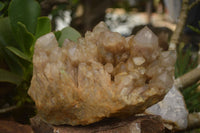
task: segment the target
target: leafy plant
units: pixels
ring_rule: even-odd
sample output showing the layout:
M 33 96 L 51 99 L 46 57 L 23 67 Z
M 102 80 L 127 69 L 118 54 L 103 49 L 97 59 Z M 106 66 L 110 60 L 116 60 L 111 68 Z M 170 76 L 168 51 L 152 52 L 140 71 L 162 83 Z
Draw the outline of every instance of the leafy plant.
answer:
M 1 60 L 0 69 L 1 74 L 0 78 L 0 82 L 7 82 L 16 85 L 17 93 L 15 100 L 17 100 L 17 104 L 22 104 L 26 102 L 30 102 L 31 101 L 26 92 L 30 84 L 30 80 L 32 76 L 32 70 L 33 66 L 32 65 L 33 47 L 35 42 L 37 38 L 51 31 L 50 21 L 48 17 L 40 17 L 40 5 L 34 0 L 14 0 L 10 2 L 8 10 L 8 17 L 4 17 L 0 18 L 0 51 L 1 55 L 0 56 Z M 6 65 L 8 69 L 3 69 L 1 66 Z
M 185 49 L 185 47 L 184 49 L 185 45 L 184 43 L 180 43 L 179 47 L 177 49 L 177 61 L 175 65 L 175 78 L 179 77 L 188 72 L 194 68 L 198 65 L 198 58 L 197 53 L 192 52 L 192 49 L 190 44 L 188 44 L 189 46 L 189 48 Z
M 196 53 L 196 57 L 197 58 L 191 58 L 195 56 L 192 55 L 195 55 L 194 53 L 192 53 L 190 48 L 185 51 L 187 52 L 183 52 L 182 49 L 179 48 L 178 57 L 176 65 L 176 70 L 177 70 L 175 75 L 177 76 L 177 77 L 182 75 L 194 68 L 198 65 L 198 56 Z M 182 90 L 183 95 L 185 99 L 186 104 L 189 111 L 190 112 L 200 112 L 200 92 L 196 90 L 200 84 L 200 83 L 196 83 Z M 200 29 L 197 28 L 193 26 L 189 25 L 186 26 L 190 28 L 190 29 L 199 34 L 200 34 Z M 200 28 L 200 20 L 198 23 Z
M 51 32 L 51 20 L 47 17 L 40 17 L 40 7 L 39 3 L 35 0 L 12 0 L 9 4 L 8 12 L 8 16 L 6 18 L 5 16 L 0 18 L 0 82 L 8 83 L 13 84 L 16 86 L 17 93 L 14 99 L 17 103 L 17 105 L 22 105 L 28 102 L 28 103 L 32 102 L 27 93 L 27 89 L 29 88 L 32 75 L 33 65 L 32 61 L 34 50 L 34 45 L 36 40 L 43 35 Z M 67 38 L 71 40 L 76 41 L 80 35 L 77 31 L 70 27 L 67 27 L 60 31 L 55 32 L 60 46 L 61 46 L 65 38 Z M 0 10 L 5 8 L 4 3 L 0 2 Z

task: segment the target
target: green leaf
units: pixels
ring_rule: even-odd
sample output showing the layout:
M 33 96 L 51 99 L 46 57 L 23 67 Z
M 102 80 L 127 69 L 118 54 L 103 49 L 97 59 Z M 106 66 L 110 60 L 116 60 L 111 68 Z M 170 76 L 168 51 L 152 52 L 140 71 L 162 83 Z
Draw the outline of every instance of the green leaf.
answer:
M 18 30 L 18 34 L 16 35 L 17 37 L 17 41 L 20 46 L 20 51 L 22 51 L 26 54 L 31 56 L 33 54 L 30 49 L 32 46 L 33 44 L 34 46 L 35 38 L 32 33 L 31 33 L 27 30 L 25 25 L 20 22 L 18 22 L 18 28 L 17 26 Z
M 11 28 L 10 21 L 8 17 L 4 18 L 0 18 L 0 47 L 3 46 L 1 47 L 9 46 L 13 46 L 18 47 L 18 46 L 15 39 L 14 40 L 14 35 L 12 30 Z
M 36 35 L 35 33 L 36 39 L 43 35 L 47 34 L 47 33 L 51 32 L 51 22 L 49 18 L 47 17 L 39 17 L 37 22 Z
M 200 34 L 200 30 L 199 29 L 194 27 L 190 25 L 187 25 L 187 27 L 188 27 L 195 32 L 199 34 Z
M 67 27 L 61 30 L 61 34 L 58 40 L 59 46 L 63 46 L 62 45 L 65 39 L 68 39 L 72 41 L 77 42 L 77 39 L 81 37 L 81 34 L 77 31 L 71 27 Z
M 57 40 L 59 40 L 59 39 L 61 35 L 61 31 L 55 31 L 54 34 Z
M 200 84 L 200 83 L 196 84 L 193 84 L 193 85 L 186 88 L 182 90 L 182 92 L 184 96 L 186 99 L 190 98 L 190 95 L 188 95 L 192 93 L 191 92 L 196 91 L 196 89 Z M 195 92 L 195 93 L 196 93 L 197 92 Z
M 0 69 L 0 74 L 1 72 L 0 77 L 0 82 L 8 82 L 13 84 L 18 85 L 21 83 L 22 79 L 21 77 L 15 74 L 3 69 Z
M 22 65 L 19 59 L 20 58 L 16 58 L 18 57 L 12 53 L 12 52 L 5 48 L 4 50 L 5 60 L 6 64 L 10 67 L 9 68 L 11 71 L 12 72 L 18 75 L 22 76 L 23 74 L 23 70 Z
M 28 65 L 27 65 L 26 69 L 24 73 L 23 78 L 28 82 L 30 82 L 32 78 L 33 70 L 33 64 L 32 63 Z
M 0 2 L 0 11 L 3 10 L 3 9 L 5 5 L 3 2 Z
M 20 65 L 19 59 L 7 49 L 6 48 L 7 46 L 11 46 L 17 48 L 19 48 L 19 46 L 16 41 L 14 37 L 13 31 L 12 31 L 9 18 L 5 17 L 7 18 L 1 18 L 0 21 L 0 47 L 1 57 L 5 62 L 7 66 L 8 66 L 11 71 L 19 75 L 22 75 L 23 71 Z
M 8 12 L 11 22 L 12 27 L 15 32 L 18 26 L 18 22 L 20 22 L 24 24 L 27 28 L 30 33 L 35 34 L 36 27 L 37 23 L 37 19 L 40 15 L 40 7 L 39 3 L 35 0 L 12 0 L 9 6 Z
M 31 58 L 29 57 L 25 54 L 19 50 L 14 47 L 6 47 L 6 48 L 19 57 L 27 61 L 31 62 Z
M 189 47 L 185 50 L 183 50 L 184 44 L 183 47 L 180 47 L 181 44 L 182 46 L 181 42 L 177 50 L 178 56 L 177 55 L 177 60 L 175 66 L 175 76 L 176 78 L 186 73 L 191 70 L 197 66 L 197 56 L 196 58 L 192 57 L 191 48 L 192 47 Z

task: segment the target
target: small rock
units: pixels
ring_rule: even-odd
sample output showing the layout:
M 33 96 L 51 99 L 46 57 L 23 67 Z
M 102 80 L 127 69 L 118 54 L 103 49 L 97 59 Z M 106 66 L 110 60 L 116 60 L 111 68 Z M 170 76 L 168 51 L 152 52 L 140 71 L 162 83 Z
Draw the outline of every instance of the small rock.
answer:
M 166 95 L 163 100 L 152 106 L 146 109 L 145 113 L 155 115 L 160 115 L 165 122 L 172 126 L 172 128 L 182 130 L 187 128 L 188 122 L 188 112 L 185 104 L 184 99 L 182 95 L 179 90 L 177 90 L 174 86 Z

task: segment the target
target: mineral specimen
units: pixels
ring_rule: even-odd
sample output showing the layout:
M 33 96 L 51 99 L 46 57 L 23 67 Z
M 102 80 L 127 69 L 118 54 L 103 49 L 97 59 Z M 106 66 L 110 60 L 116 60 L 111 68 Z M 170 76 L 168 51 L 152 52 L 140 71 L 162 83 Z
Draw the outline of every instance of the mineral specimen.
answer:
M 158 45 L 158 38 L 146 27 L 140 31 L 134 36 L 126 37 L 126 38 L 115 32 L 111 32 L 103 22 L 100 22 L 93 30 L 92 32 L 88 31 L 85 35 L 85 38 L 79 38 L 77 43 L 67 40 L 63 44 L 61 48 L 59 47 L 53 32 L 43 36 L 36 41 L 33 59 L 34 68 L 33 69 L 33 75 L 30 88 L 28 93 L 35 102 L 38 111 L 38 115 L 45 121 L 51 124 L 59 125 L 60 124 L 81 125 L 85 125 L 96 122 L 106 117 L 126 117 L 134 114 L 143 112 L 148 107 L 163 99 L 164 96 L 172 86 L 173 82 L 173 78 L 174 65 L 176 58 L 175 52 L 169 51 L 162 52 Z
M 178 129 L 182 129 L 182 130 L 187 128 L 188 122 L 188 112 L 185 104 L 184 99 L 181 93 L 174 87 L 165 95 L 165 96 L 163 100 L 152 106 L 148 108 L 147 108 L 145 112 L 148 114 L 159 115 L 162 117 L 163 121 L 167 123 L 167 124 L 169 128 Z M 169 127 L 170 126 L 171 124 L 171 127 Z

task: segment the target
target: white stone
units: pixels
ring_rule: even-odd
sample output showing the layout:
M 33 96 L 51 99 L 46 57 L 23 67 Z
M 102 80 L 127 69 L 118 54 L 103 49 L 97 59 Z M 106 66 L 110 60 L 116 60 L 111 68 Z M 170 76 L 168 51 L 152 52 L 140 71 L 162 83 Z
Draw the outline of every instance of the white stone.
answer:
M 169 124 L 175 125 L 174 129 L 186 129 L 188 124 L 188 111 L 187 111 L 183 96 L 182 95 L 179 90 L 178 90 L 174 87 L 171 88 L 171 89 L 166 95 L 163 100 L 152 106 L 146 109 L 145 113 L 150 114 L 156 115 L 160 115 L 165 122 Z

